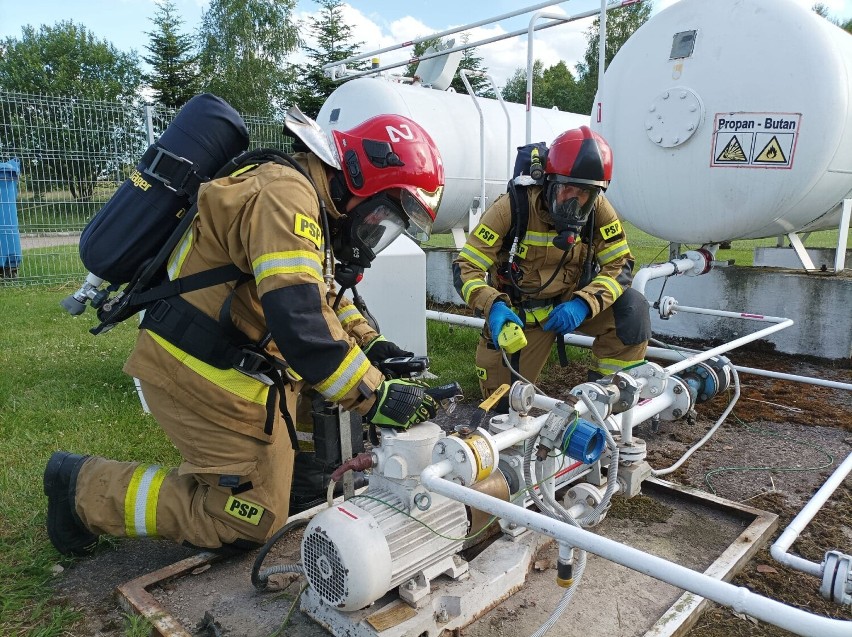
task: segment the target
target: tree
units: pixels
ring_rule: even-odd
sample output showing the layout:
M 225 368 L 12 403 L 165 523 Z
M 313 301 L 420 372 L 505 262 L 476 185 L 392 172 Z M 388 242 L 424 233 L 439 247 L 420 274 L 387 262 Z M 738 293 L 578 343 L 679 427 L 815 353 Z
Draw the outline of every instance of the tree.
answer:
M 199 32 L 199 59 L 203 88 L 222 97 L 242 113 L 263 116 L 274 116 L 282 110 L 286 102 L 285 92 L 293 76 L 286 64 L 286 56 L 296 49 L 299 43 L 297 27 L 291 19 L 296 0 L 211 0 L 209 7 L 202 15 L 202 22 Z
M 23 27 L 21 39 L 7 38 L 3 43 L 4 54 L 0 59 L 0 88 L 5 90 L 61 96 L 129 102 L 135 98 L 141 81 L 141 73 L 135 53 L 123 53 L 106 40 L 100 41 L 83 26 L 70 21 L 62 21 L 53 26 L 43 25 L 37 30 L 29 25 Z
M 852 33 L 852 19 L 841 22 L 838 18 L 831 16 L 828 6 L 821 2 L 815 4 L 811 7 L 812 11 L 849 33 Z
M 156 27 L 155 31 L 147 32 L 151 42 L 145 48 L 150 52 L 150 56 L 143 56 L 144 61 L 151 66 L 152 71 L 142 77 L 152 89 L 155 101 L 173 108 L 179 108 L 199 91 L 198 56 L 193 53 L 194 43 L 191 36 L 179 32 L 184 21 L 177 15 L 177 10 L 173 0 L 167 0 L 160 4 L 152 21 Z
M 545 69 L 541 60 L 536 59 L 533 65 L 533 85 L 532 102 L 533 106 L 548 108 L 556 107 L 560 110 L 570 112 L 583 112 L 582 98 L 575 80 L 569 69 L 563 61 Z M 522 104 L 526 103 L 527 75 L 525 68 L 518 68 L 509 79 L 501 91 L 504 100 Z
M 317 47 L 304 47 L 307 56 L 311 62 L 305 66 L 295 83 L 292 98 L 302 111 L 311 117 L 315 118 L 323 104 L 339 84 L 331 80 L 322 70 L 323 65 L 343 60 L 358 54 L 363 42 L 352 42 L 352 27 L 346 24 L 342 14 L 343 2 L 339 0 L 317 0 L 321 8 L 318 16 L 312 16 L 309 20 L 310 25 L 308 29 L 317 41 Z M 363 60 L 348 65 L 352 70 L 366 70 L 366 64 Z
M 504 100 L 516 103 L 526 104 L 527 77 L 527 72 L 526 68 L 517 68 L 507 81 L 501 92 Z M 533 64 L 533 106 L 543 106 L 541 101 L 542 97 L 538 89 L 542 86 L 543 78 L 543 64 L 541 60 L 536 59 Z
M 33 184 L 42 191 L 52 184 L 66 185 L 76 199 L 91 199 L 96 181 L 110 168 L 115 148 L 128 146 L 128 141 L 139 136 L 139 130 L 129 123 L 128 110 L 136 99 L 142 78 L 135 53 L 122 53 L 106 41 L 98 41 L 84 26 L 68 21 L 51 26 L 43 25 L 37 30 L 30 25 L 23 27 L 21 39 L 8 38 L 1 44 L 4 54 L 0 60 L 0 87 L 3 91 L 42 94 L 49 97 L 30 101 L 31 105 L 24 109 L 17 107 L 24 101 L 10 93 L 0 94 L 0 100 L 10 102 L 0 108 L 10 116 L 0 121 L 0 155 L 10 151 L 30 157 L 39 174 Z M 93 105 L 90 100 L 118 102 L 119 106 Z M 61 155 L 49 151 L 58 147 L 66 149 Z
M 643 2 L 611 10 L 607 14 L 607 30 L 605 67 L 609 64 L 618 51 L 632 34 L 649 19 L 652 10 L 651 3 Z M 583 61 L 576 65 L 578 90 L 580 97 L 578 112 L 591 113 L 598 82 L 600 27 L 599 16 L 586 31 L 587 47 Z

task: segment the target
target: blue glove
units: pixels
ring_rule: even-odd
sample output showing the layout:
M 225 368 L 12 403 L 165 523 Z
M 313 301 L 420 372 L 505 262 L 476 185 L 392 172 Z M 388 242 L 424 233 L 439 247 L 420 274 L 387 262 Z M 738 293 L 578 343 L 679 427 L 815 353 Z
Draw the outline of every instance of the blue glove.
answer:
M 559 304 L 550 314 L 543 326 L 543 330 L 553 331 L 560 335 L 572 332 L 581 324 L 586 320 L 590 313 L 590 309 L 584 300 L 577 298 L 573 298 L 572 300 Z
M 499 350 L 498 337 L 504 325 L 509 322 L 513 322 L 523 329 L 524 325 L 520 318 L 502 301 L 497 301 L 492 304 L 487 320 L 493 343 Z

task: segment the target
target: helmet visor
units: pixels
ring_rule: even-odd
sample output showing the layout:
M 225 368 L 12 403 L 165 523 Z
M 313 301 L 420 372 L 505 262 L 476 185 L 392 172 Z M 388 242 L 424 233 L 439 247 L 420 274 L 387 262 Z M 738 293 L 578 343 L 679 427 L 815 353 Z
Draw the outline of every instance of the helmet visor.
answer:
M 369 207 L 362 214 L 353 228 L 353 232 L 357 243 L 370 248 L 374 254 L 378 254 L 397 238 L 406 228 L 407 224 L 401 209 L 387 197 L 380 196 L 362 204 Z
M 418 188 L 413 192 L 403 188 L 400 192 L 400 201 L 402 208 L 410 223 L 406 231 L 410 237 L 420 242 L 427 241 L 431 234 L 432 225 L 443 193 L 443 186 L 439 186 L 436 190 L 431 192 Z

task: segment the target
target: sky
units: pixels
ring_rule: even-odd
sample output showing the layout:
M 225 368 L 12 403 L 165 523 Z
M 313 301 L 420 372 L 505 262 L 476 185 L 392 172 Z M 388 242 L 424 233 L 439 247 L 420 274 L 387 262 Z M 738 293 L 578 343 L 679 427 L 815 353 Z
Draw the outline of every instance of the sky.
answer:
M 545 5 L 546 1 L 490 0 L 486 3 L 479 0 L 351 0 L 344 7 L 346 21 L 354 27 L 355 40 L 364 41 L 363 52 L 373 51 L 516 11 L 520 8 Z M 30 3 L 19 0 L 0 0 L 0 39 L 21 36 L 21 28 L 28 24 L 35 26 L 69 20 L 85 25 L 97 38 L 109 41 L 123 51 L 135 50 L 141 56 L 147 54 L 148 32 L 155 29 L 152 19 L 156 12 L 157 0 L 36 0 Z M 564 59 L 570 70 L 583 56 L 587 45 L 584 32 L 590 25 L 593 18 L 585 18 L 568 24 L 538 32 L 534 41 L 534 55 L 548 67 Z M 515 70 L 526 66 L 527 54 L 526 38 L 510 38 L 478 47 L 477 51 L 498 87 L 502 87 Z M 472 42 L 528 28 L 532 12 L 468 30 Z M 201 15 L 210 0 L 174 0 L 183 22 L 183 33 L 193 33 L 200 23 Z M 565 15 L 574 15 L 600 7 L 600 0 L 570 0 L 542 8 L 544 12 Z M 834 16 L 842 20 L 852 17 L 852 0 L 820 0 Z M 407 60 L 413 52 L 410 46 L 380 55 L 383 64 Z M 313 0 L 298 0 L 296 18 L 304 21 L 320 7 Z M 653 0 L 654 12 L 658 11 L 681 0 Z M 807 8 L 817 0 L 794 0 Z M 305 59 L 297 54 L 291 58 L 294 63 Z

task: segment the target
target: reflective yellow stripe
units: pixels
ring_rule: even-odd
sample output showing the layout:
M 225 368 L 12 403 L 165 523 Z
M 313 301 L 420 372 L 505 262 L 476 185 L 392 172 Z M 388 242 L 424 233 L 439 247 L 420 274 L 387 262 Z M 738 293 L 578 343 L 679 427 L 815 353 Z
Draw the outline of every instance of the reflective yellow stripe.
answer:
M 623 292 L 623 288 L 618 283 L 615 279 L 607 276 L 597 276 L 592 280 L 592 284 L 599 284 L 607 288 L 612 295 L 614 300 L 620 297 Z
M 337 311 L 337 315 L 341 325 L 345 325 L 350 322 L 363 318 L 362 314 L 358 310 L 353 304 Z
M 149 335 L 172 356 L 193 371 L 222 389 L 247 401 L 261 405 L 266 405 L 269 387 L 260 381 L 245 375 L 234 369 L 223 370 L 212 366 L 186 353 L 156 334 L 149 331 Z
M 552 245 L 552 241 L 558 235 L 553 232 L 538 232 L 528 231 L 525 236 L 524 241 L 528 246 L 546 247 Z
M 180 243 L 175 249 L 170 256 L 167 268 L 168 276 L 172 280 L 178 277 L 184 262 L 193 242 L 192 228 L 190 226 L 185 233 Z
M 488 270 L 494 263 L 490 258 L 477 249 L 469 245 L 465 245 L 460 252 L 459 257 L 464 259 L 484 270 Z
M 322 263 L 318 254 L 309 251 L 297 250 L 264 254 L 253 261 L 252 266 L 257 285 L 267 277 L 279 274 L 307 274 L 322 282 Z
M 332 401 L 338 401 L 350 391 L 362 378 L 367 372 L 371 365 L 369 361 L 360 349 L 356 347 L 351 349 L 336 371 L 315 387 L 323 396 Z
M 235 177 L 240 175 L 252 169 L 259 164 L 250 164 L 245 166 L 238 169 L 230 174 L 231 177 Z
M 625 368 L 642 363 L 644 360 L 623 360 L 607 358 L 595 360 L 595 367 L 591 367 L 591 369 L 605 376 L 607 376 L 617 372 Z
M 598 253 L 598 260 L 601 265 L 605 265 L 629 253 L 629 248 L 625 239 L 610 246 Z
M 462 287 L 462 297 L 465 303 L 469 303 L 470 295 L 476 290 L 487 286 L 484 280 L 480 279 L 473 279 L 466 282 Z
M 140 465 L 134 471 L 125 496 L 125 532 L 128 537 L 156 536 L 156 513 L 159 495 L 162 483 L 167 474 L 167 470 L 155 465 Z

